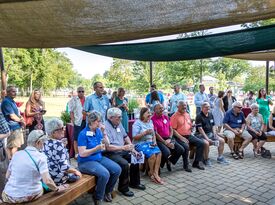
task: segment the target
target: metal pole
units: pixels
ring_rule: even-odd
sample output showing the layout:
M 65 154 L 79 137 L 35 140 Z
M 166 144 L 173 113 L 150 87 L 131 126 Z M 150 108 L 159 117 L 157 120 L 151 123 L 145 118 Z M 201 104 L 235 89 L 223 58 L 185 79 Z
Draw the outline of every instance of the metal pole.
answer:
M 269 93 L 268 91 L 269 87 L 269 61 L 266 61 L 266 90 L 267 96 Z
M 153 75 L 152 77 L 153 73 L 153 64 L 151 60 L 150 62 L 150 87 L 153 83 Z
M 1 77 L 1 98 L 4 99 L 5 95 L 6 85 L 7 85 L 6 80 L 6 73 L 4 65 L 4 59 L 3 55 L 2 48 L 0 48 L 0 61 Z

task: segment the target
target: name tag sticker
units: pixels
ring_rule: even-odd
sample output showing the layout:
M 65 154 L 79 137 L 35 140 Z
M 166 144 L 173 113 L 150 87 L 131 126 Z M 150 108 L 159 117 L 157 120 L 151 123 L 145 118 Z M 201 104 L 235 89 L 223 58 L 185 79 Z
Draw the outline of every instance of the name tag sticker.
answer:
M 94 134 L 95 133 L 91 131 L 87 131 L 86 134 L 88 136 L 93 136 Z
M 210 121 L 212 124 L 214 122 L 212 118 Z
M 119 134 L 121 132 L 120 128 L 117 128 L 116 130 Z
M 242 120 L 237 120 L 237 123 L 242 123 Z
M 165 120 L 164 118 L 163 123 L 166 124 L 167 122 L 166 118 Z

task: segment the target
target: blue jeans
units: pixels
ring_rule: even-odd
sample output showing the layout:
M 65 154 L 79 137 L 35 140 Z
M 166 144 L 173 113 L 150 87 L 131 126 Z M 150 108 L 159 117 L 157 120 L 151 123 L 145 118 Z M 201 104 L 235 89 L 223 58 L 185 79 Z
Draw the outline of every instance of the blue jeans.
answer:
M 92 161 L 82 162 L 78 164 L 78 167 L 81 172 L 86 174 L 93 175 L 97 177 L 97 183 L 95 191 L 95 199 L 98 200 L 103 200 L 104 194 L 112 192 L 118 178 L 120 176 L 121 170 L 120 166 L 116 163 L 108 158 L 103 156 L 101 160 L 97 161 Z

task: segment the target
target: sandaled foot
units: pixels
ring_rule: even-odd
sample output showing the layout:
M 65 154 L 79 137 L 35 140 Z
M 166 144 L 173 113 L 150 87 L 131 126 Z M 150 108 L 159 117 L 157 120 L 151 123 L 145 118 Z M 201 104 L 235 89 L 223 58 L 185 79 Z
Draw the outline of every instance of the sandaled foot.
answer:
M 243 159 L 244 157 L 243 151 L 239 150 L 237 154 L 239 158 L 239 159 Z
M 235 152 L 231 152 L 231 154 L 232 158 L 238 160 L 239 158 L 239 157 Z

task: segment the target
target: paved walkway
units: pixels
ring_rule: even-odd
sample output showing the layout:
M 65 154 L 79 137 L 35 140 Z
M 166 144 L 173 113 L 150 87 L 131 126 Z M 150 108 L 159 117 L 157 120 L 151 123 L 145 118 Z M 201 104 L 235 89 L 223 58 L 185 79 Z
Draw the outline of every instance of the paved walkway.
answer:
M 223 165 L 217 164 L 215 160 L 217 152 L 215 147 L 211 147 L 211 152 L 210 156 L 212 160 L 213 167 L 202 171 L 194 168 L 192 173 L 187 173 L 181 169 L 182 165 L 181 162 L 172 168 L 172 172 L 169 172 L 164 168 L 161 175 L 166 182 L 165 185 L 157 185 L 151 182 L 148 177 L 142 175 L 142 182 L 148 188 L 144 191 L 134 191 L 136 196 L 129 198 L 117 194 L 113 202 L 104 204 L 121 205 L 135 204 L 148 205 L 153 204 L 160 205 L 181 204 L 179 205 L 198 204 L 208 205 L 213 204 L 221 205 L 224 204 L 251 204 L 262 205 L 266 204 L 275 205 L 275 157 L 271 159 L 266 159 L 259 157 L 254 159 L 251 143 L 245 152 L 245 159 L 241 160 L 235 160 L 229 158 L 229 151 L 226 144 L 225 155 L 230 161 L 230 165 Z M 92 199 L 91 195 L 87 194 L 74 201 L 71 205 L 79 205 L 92 204 Z M 275 143 L 266 143 L 265 147 L 270 150 L 275 155 Z

